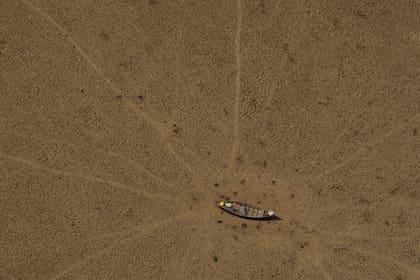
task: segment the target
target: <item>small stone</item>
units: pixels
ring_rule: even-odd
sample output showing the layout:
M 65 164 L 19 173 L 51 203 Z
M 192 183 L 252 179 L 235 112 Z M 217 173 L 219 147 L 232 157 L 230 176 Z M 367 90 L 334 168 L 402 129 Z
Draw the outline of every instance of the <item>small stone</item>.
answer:
M 242 228 L 247 228 L 247 224 L 245 223 L 243 223 L 241 224 Z

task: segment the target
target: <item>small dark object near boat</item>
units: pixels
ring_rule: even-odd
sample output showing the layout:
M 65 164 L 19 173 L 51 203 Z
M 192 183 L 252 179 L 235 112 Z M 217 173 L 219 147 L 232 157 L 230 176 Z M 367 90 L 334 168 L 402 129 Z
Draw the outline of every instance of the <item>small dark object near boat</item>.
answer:
M 269 210 L 264 210 L 246 203 L 240 202 L 224 201 L 222 201 L 218 203 L 219 207 L 226 211 L 230 213 L 244 218 L 255 219 L 267 219 L 274 218 L 275 216 L 274 212 Z

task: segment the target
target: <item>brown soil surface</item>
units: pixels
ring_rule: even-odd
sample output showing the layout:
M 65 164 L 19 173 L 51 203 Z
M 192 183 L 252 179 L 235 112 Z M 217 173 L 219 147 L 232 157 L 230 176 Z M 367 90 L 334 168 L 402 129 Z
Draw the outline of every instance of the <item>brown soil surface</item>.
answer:
M 0 0 L 0 279 L 229 279 L 420 279 L 420 5 L 418 1 L 263 1 L 192 1 L 134 0 L 106 1 Z M 240 219 L 222 211 L 214 205 L 221 195 L 276 211 L 282 220 L 261 222 Z

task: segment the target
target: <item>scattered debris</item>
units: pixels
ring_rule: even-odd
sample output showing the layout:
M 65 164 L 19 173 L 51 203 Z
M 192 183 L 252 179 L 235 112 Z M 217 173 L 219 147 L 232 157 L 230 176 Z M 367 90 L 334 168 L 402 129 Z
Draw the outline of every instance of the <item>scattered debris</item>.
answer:
M 244 161 L 242 157 L 238 157 L 236 159 L 235 157 L 235 161 L 239 164 L 242 164 Z
M 266 168 L 268 164 L 266 160 L 256 160 L 258 161 L 254 161 L 254 164 L 258 166 L 261 166 L 265 169 Z
M 221 200 L 222 199 L 229 200 L 229 197 L 225 195 L 220 195 Z
M 132 218 L 134 216 L 134 212 L 132 208 L 130 206 L 130 209 L 129 207 L 124 215 L 126 218 Z

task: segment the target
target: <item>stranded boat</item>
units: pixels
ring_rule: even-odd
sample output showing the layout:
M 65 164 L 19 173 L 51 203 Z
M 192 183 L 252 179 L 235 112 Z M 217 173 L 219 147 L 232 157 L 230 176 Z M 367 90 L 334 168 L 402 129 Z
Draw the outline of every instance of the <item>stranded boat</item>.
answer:
M 247 203 L 240 202 L 222 201 L 220 202 L 219 203 L 219 207 L 226 211 L 230 213 L 244 218 L 255 219 L 262 219 L 273 218 L 274 216 L 274 212 L 272 211 L 264 210 L 251 205 Z

